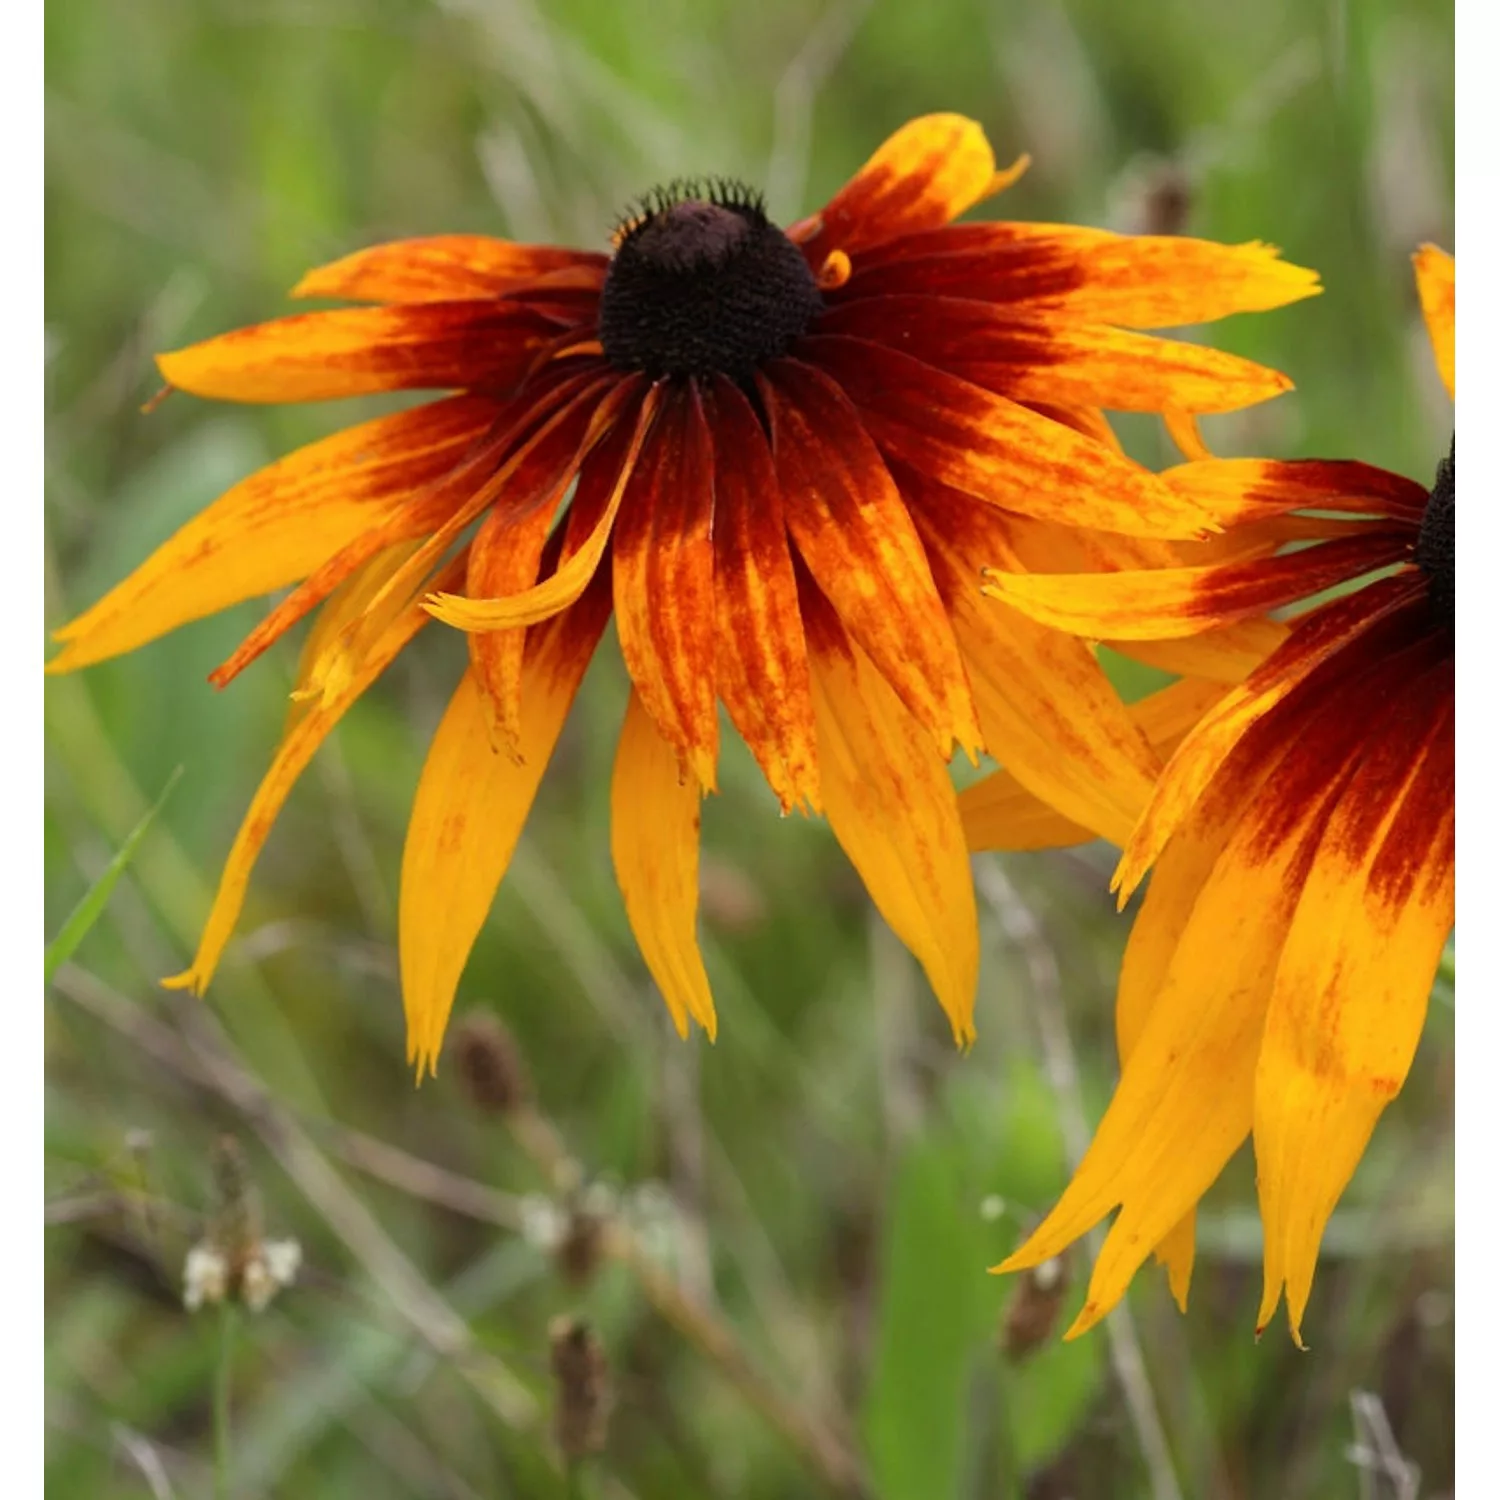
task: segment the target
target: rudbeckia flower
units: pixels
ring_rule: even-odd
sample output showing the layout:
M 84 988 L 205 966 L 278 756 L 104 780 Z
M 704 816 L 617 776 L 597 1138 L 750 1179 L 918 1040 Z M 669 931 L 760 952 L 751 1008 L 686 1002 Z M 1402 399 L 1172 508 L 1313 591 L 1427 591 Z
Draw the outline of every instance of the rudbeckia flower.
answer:
M 816 215 L 782 231 L 754 193 L 728 181 L 677 183 L 649 195 L 615 233 L 611 255 L 456 235 L 379 245 L 309 273 L 295 293 L 374 304 L 284 318 L 159 357 L 169 386 L 216 399 L 278 403 L 410 389 L 457 393 L 332 436 L 250 477 L 189 524 L 106 598 L 63 629 L 55 671 L 96 662 L 242 599 L 295 585 L 211 680 L 222 686 L 300 618 L 321 606 L 301 661 L 291 724 L 239 833 L 193 966 L 171 983 L 204 989 L 239 914 L 251 866 L 293 782 L 334 723 L 431 617 L 469 633 L 470 664 L 438 729 L 416 792 L 402 866 L 398 946 L 411 1052 L 419 1071 L 434 1064 L 460 975 L 507 865 L 580 680 L 612 614 L 632 688 L 613 772 L 611 851 L 631 926 L 680 1032 L 717 1023 L 695 932 L 700 796 L 715 789 L 721 702 L 783 806 L 824 812 L 880 910 L 923 965 L 959 1039 L 970 1038 L 979 946 L 966 849 L 946 759 L 987 749 L 1072 820 L 1123 838 L 1160 765 L 1083 644 L 981 598 L 980 570 L 1010 526 L 1033 552 L 1080 521 L 1105 533 L 1192 538 L 1214 524 L 1208 512 L 1119 454 L 1099 409 L 1223 411 L 1279 394 L 1285 377 L 1221 351 L 1132 332 L 1278 306 L 1316 292 L 1316 278 L 1261 246 L 1128 237 L 1060 225 L 949 222 L 1010 181 L 976 123 L 945 114 L 909 123 Z
M 1071 576 L 994 576 L 998 595 L 1039 622 L 1085 635 L 1167 640 L 1344 588 L 1295 616 L 1284 642 L 1184 735 L 1124 853 L 1114 881 L 1123 904 L 1153 864 L 1156 869 L 1129 940 L 1116 1001 L 1121 1080 L 1091 1146 L 1059 1203 L 1000 1271 L 1020 1270 L 1050 1258 L 1117 1207 L 1073 1335 L 1105 1316 L 1149 1254 L 1164 1262 L 1179 1306 L 1187 1303 L 1197 1202 L 1248 1134 L 1253 1136 L 1265 1247 L 1259 1333 L 1285 1293 L 1292 1335 L 1299 1342 L 1322 1233 L 1386 1106 L 1403 1085 L 1422 1030 L 1433 978 L 1454 920 L 1454 704 L 1455 472 L 1451 446 L 1430 486 L 1356 462 L 1200 460 L 1166 473 L 1165 482 L 1209 510 L 1226 529 L 1288 526 L 1300 549 L 1209 565 Z M 1415 257 L 1420 294 L 1439 369 L 1451 395 L 1454 369 L 1454 261 L 1428 246 Z

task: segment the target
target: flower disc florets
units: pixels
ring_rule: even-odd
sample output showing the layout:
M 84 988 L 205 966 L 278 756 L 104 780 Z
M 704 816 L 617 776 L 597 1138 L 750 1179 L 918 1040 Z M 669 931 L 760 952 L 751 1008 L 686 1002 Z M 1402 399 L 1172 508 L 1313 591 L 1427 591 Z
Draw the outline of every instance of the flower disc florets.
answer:
M 1430 577 L 1430 593 L 1434 615 L 1451 626 L 1455 611 L 1455 449 L 1450 443 L 1450 454 L 1439 463 L 1436 479 L 1423 515 L 1415 552 L 1415 561 Z
M 762 362 L 784 353 L 822 306 L 816 279 L 798 249 L 766 216 L 760 197 L 737 183 L 678 182 L 653 192 L 617 235 L 617 247 L 602 290 L 598 330 L 605 356 L 619 369 L 641 370 L 651 377 L 722 374 L 744 382 Z

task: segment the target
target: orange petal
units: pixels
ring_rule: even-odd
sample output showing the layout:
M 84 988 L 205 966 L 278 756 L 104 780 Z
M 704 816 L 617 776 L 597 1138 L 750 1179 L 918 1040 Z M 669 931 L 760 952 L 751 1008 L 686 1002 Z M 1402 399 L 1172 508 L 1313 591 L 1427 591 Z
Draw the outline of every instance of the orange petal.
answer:
M 308 272 L 291 292 L 293 297 L 322 297 L 386 303 L 416 303 L 492 297 L 550 273 L 575 268 L 591 268 L 602 274 L 608 259 L 601 254 L 550 246 L 527 245 L 478 235 L 443 235 L 397 241 L 363 249 Z
M 680 1036 L 687 1037 L 690 1017 L 701 1025 L 712 1041 L 716 1034 L 716 1013 L 697 938 L 698 874 L 701 792 L 697 779 L 684 773 L 677 751 L 660 733 L 636 691 L 632 690 L 617 752 L 611 790 L 611 851 L 629 921 L 644 959 L 663 996 Z
M 1419 296 L 1437 367 L 1450 396 L 1455 394 L 1455 259 L 1434 245 L 1425 244 L 1413 257 Z
M 407 1061 L 415 1063 L 419 1082 L 424 1072 L 434 1070 L 459 979 L 510 862 L 542 776 L 609 614 L 608 587 L 597 586 L 571 609 L 527 633 L 514 756 L 494 751 L 483 689 L 472 669 L 466 672 L 432 741 L 415 797 L 402 860 L 399 930 L 402 991 L 408 1026 Z
M 1117 454 L 1124 455 L 1124 448 L 1104 412 L 1097 407 L 1061 405 L 1055 402 L 1032 401 L 1025 404 L 1037 414 L 1061 423 L 1086 436 L 1099 442 Z
M 549 404 L 530 414 L 534 428 L 464 500 L 461 506 L 427 537 L 373 599 L 364 614 L 341 632 L 315 669 L 313 678 L 327 688 L 347 675 L 410 591 L 423 588 L 423 581 L 467 527 L 492 504 L 506 504 L 520 523 L 537 510 L 556 508 L 557 498 L 576 472 L 583 453 L 614 425 L 623 393 L 609 381 L 584 375 L 562 385 Z
M 1420 631 L 1416 617 L 1427 608 L 1424 584 L 1409 571 L 1376 582 L 1335 600 L 1304 617 L 1279 649 L 1219 702 L 1185 738 L 1165 770 L 1142 817 L 1125 849 L 1112 883 L 1123 905 L 1246 732 L 1317 671 L 1334 662 L 1351 670 L 1361 657 Z
M 536 584 L 545 543 L 563 496 L 575 473 L 570 466 L 540 505 L 506 503 L 495 506 L 481 523 L 471 546 L 465 588 L 473 596 L 513 593 Z M 493 742 L 520 754 L 521 706 L 526 627 L 468 634 L 471 673 L 476 683 Z
M 1203 508 L 1223 527 L 1270 519 L 1299 509 L 1420 520 L 1428 497 L 1427 490 L 1408 478 L 1356 461 L 1217 459 L 1211 457 L 1166 470 L 1161 477 L 1165 483 Z
M 191 968 L 162 982 L 167 988 L 186 988 L 201 996 L 210 981 L 238 919 L 255 862 L 286 799 L 305 766 L 344 713 L 427 622 L 426 612 L 412 605 L 397 617 L 340 692 L 322 698 L 297 717 L 278 747 L 269 770 L 258 787 L 228 858 Z M 448 569 L 455 576 L 461 576 L 461 558 Z
M 1118 1302 L 1138 1266 L 1160 1246 L 1183 1270 L 1182 1222 L 1250 1130 L 1257 1048 L 1281 946 L 1327 815 L 1357 761 L 1364 734 L 1363 719 L 1372 695 L 1349 692 L 1345 702 L 1307 704 L 1248 743 L 1165 853 L 1131 937 L 1122 976 L 1119 1028 L 1126 1057 L 1119 1086 L 1091 1145 L 1058 1205 L 1000 1271 L 1023 1269 L 1057 1254 L 1117 1205 L 1122 1206 L 1091 1275 L 1088 1297 L 1069 1338 L 1091 1327 Z M 1311 712 L 1324 709 L 1315 743 L 1297 731 Z
M 1269 310 L 1319 293 L 1318 274 L 1280 260 L 1278 250 L 1256 242 L 1235 246 L 1176 236 L 1122 236 L 1090 228 L 1034 223 L 962 225 L 910 240 L 884 254 L 876 266 L 858 266 L 851 291 L 865 295 L 886 292 L 923 292 L 984 299 L 1082 322 L 1094 321 L 1131 328 L 1163 328 L 1210 322 L 1236 312 Z
M 1264 1329 L 1285 1286 L 1292 1334 L 1298 1343 L 1322 1234 L 1384 1108 L 1400 1089 L 1418 1045 L 1434 974 L 1454 918 L 1454 699 L 1452 657 L 1382 707 L 1379 733 L 1328 823 L 1287 937 L 1268 1011 L 1256 1081 L 1254 1130 L 1261 1209 L 1265 1230 L 1265 1286 L 1257 1327 Z
M 891 136 L 813 219 L 790 230 L 812 265 L 820 266 L 834 250 L 849 254 L 886 240 L 946 224 L 1007 182 L 1008 177 L 998 180 L 993 152 L 979 124 L 956 114 L 935 114 L 912 120 Z
M 634 376 L 610 394 L 618 419 L 611 435 L 619 438 L 622 450 L 607 503 L 592 530 L 566 558 L 556 572 L 529 589 L 499 598 L 469 599 L 459 595 L 436 593 L 424 605 L 435 617 L 456 628 L 468 631 L 500 630 L 536 623 L 566 608 L 582 594 L 597 569 L 608 544 L 619 507 L 656 412 L 663 388 L 658 385 L 646 390 L 642 400 L 643 381 Z M 606 438 L 601 443 L 601 452 L 615 453 L 616 447 Z
M 810 673 L 781 494 L 766 437 L 747 399 L 727 377 L 716 377 L 704 394 L 704 405 L 714 437 L 714 578 L 717 636 L 716 681 L 726 709 L 787 813 L 800 804 L 813 812 L 821 809 Z
M 614 530 L 612 555 L 616 619 L 622 655 L 646 711 L 691 767 L 704 791 L 714 791 L 718 743 L 718 722 L 715 680 L 714 541 L 714 447 L 695 386 L 690 382 L 669 382 L 656 426 L 630 478 Z
M 1304 598 L 1410 556 L 1411 538 L 1405 530 L 1386 527 L 1369 534 L 1345 538 L 1287 555 L 1221 565 L 1098 574 L 1037 574 L 988 571 L 985 592 L 1010 604 L 1047 627 L 1091 638 L 1173 639 L 1256 615 Z
M 774 360 L 759 382 L 770 417 L 774 451 L 788 528 L 803 560 L 850 633 L 948 757 L 955 743 L 971 753 L 980 745 L 980 732 L 957 644 L 914 525 L 903 500 L 853 407 L 828 377 L 794 360 Z
M 1047 402 L 1125 410 L 1159 411 L 1170 406 L 1197 412 L 1223 412 L 1258 403 L 1289 390 L 1293 383 L 1279 372 L 1209 347 L 1045 315 L 1030 315 L 959 297 L 890 295 L 853 299 L 824 314 L 818 325 L 820 334 L 843 335 L 890 346 L 995 393 L 1019 402 Z
M 503 407 L 491 399 L 464 395 L 359 425 L 303 448 L 241 481 L 185 526 L 99 602 L 54 634 L 68 646 L 47 668 L 52 672 L 69 671 L 129 651 L 183 624 L 297 582 L 366 532 L 398 519 L 424 491 L 451 470 L 487 430 Z
M 798 350 L 837 380 L 859 412 L 860 420 L 884 452 L 939 482 L 1024 515 L 1133 535 L 1194 538 L 1212 526 L 1207 516 L 1193 503 L 1169 490 L 1154 475 L 1068 427 L 896 351 L 862 341 L 822 336 L 803 338 Z
M 974 1040 L 973 1012 L 979 957 L 977 919 L 968 856 L 951 781 L 929 738 L 864 653 L 843 631 L 830 607 L 812 585 L 803 584 L 803 614 L 808 633 L 818 734 L 818 759 L 828 821 L 885 920 L 922 965 L 961 1045 Z
M 526 376 L 538 351 L 557 334 L 556 324 L 534 311 L 511 301 L 433 303 L 306 313 L 243 328 L 156 358 L 163 378 L 172 386 L 199 396 L 244 402 L 277 403 L 328 399 L 396 390 L 484 388 L 508 393 Z

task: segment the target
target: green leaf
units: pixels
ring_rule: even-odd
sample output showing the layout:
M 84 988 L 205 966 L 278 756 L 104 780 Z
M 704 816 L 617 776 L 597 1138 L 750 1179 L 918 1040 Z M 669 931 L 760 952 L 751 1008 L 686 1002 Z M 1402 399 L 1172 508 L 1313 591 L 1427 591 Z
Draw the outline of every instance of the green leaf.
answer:
M 50 980 L 59 966 L 70 957 L 102 913 L 117 882 L 131 862 L 147 830 L 166 802 L 182 773 L 179 765 L 171 774 L 157 801 L 141 818 L 109 865 L 76 906 L 53 941 L 46 947 L 44 959 L 44 982 Z
M 887 1225 L 876 1353 L 864 1411 L 864 1430 L 875 1492 L 884 1500 L 930 1500 L 958 1495 L 967 1459 L 969 1390 L 977 1359 L 992 1335 L 996 1293 L 986 1274 L 981 1223 L 965 1188 L 953 1137 L 944 1130 L 912 1142 L 899 1169 Z

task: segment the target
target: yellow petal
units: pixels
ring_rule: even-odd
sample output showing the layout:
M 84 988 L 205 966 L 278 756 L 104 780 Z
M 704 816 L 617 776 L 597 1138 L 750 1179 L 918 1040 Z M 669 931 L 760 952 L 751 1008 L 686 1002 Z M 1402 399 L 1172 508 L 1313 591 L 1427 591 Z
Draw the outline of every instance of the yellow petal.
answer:
M 380 552 L 355 572 L 331 594 L 320 609 L 302 647 L 283 734 L 288 734 L 315 706 L 322 693 L 317 668 L 329 646 L 351 622 L 360 617 L 394 574 L 404 565 L 419 544 L 414 540 L 408 540 Z
M 1241 620 L 1176 640 L 1146 641 L 1104 640 L 1100 643 L 1129 658 L 1166 671 L 1232 685 L 1240 683 L 1254 671 L 1285 641 L 1291 629 L 1281 622 L 1267 618 Z
M 466 672 L 432 741 L 416 793 L 403 854 L 400 894 L 399 937 L 402 991 L 408 1029 L 407 1061 L 415 1063 L 419 1082 L 425 1071 L 434 1071 L 459 979 L 509 864 L 544 771 L 609 614 L 608 592 L 597 588 L 570 611 L 527 633 L 515 756 L 494 750 L 483 691 L 472 668 Z
M 597 569 L 608 543 L 620 504 L 661 398 L 662 386 L 656 385 L 646 391 L 606 507 L 585 541 L 562 564 L 555 573 L 533 587 L 501 598 L 469 599 L 457 594 L 435 593 L 423 607 L 446 624 L 465 631 L 503 630 L 536 623 L 561 611 L 580 597 Z M 627 381 L 632 402 L 639 391 L 639 382 Z
M 664 739 L 633 689 L 617 751 L 611 790 L 611 852 L 630 924 L 644 959 L 663 996 L 680 1036 L 687 1037 L 690 1017 L 703 1027 L 712 1041 L 716 1034 L 716 1013 L 697 938 L 699 839 L 702 794 L 697 779 L 681 765 L 677 750 Z
M 1183 1220 L 1251 1129 L 1257 1049 L 1279 954 L 1329 809 L 1343 788 L 1364 740 L 1365 700 L 1351 693 L 1346 699 L 1304 701 L 1246 743 L 1165 851 L 1132 934 L 1122 972 L 1117 1026 L 1124 1060 L 1120 1084 L 1088 1151 L 1058 1205 L 1001 1270 L 1024 1269 L 1058 1253 L 1117 1205 L 1122 1206 L 1091 1275 L 1088 1298 L 1069 1336 L 1083 1332 L 1116 1305 L 1140 1264 L 1159 1247 L 1186 1271 Z M 1314 748 L 1303 737 L 1314 719 L 1322 731 Z
M 805 587 L 804 616 L 810 651 L 824 807 L 831 827 L 887 923 L 921 963 L 961 1045 L 974 1038 L 973 1011 L 979 956 L 977 918 L 967 851 L 948 770 L 929 737 L 866 656 L 843 631 L 826 600 Z
M 297 717 L 281 741 L 268 771 L 257 790 L 232 847 L 192 965 L 188 970 L 163 981 L 165 987 L 203 993 L 210 981 L 238 919 L 255 862 L 290 791 L 319 746 L 347 710 L 428 620 L 422 608 L 410 605 L 394 620 L 340 691 L 322 698 Z M 449 569 L 458 575 L 460 558 Z
M 1420 1038 L 1432 980 L 1454 917 L 1454 799 L 1452 658 L 1383 707 L 1379 734 L 1327 824 L 1286 941 L 1269 1008 L 1256 1080 L 1254 1129 L 1262 1219 L 1265 1227 L 1265 1288 L 1257 1326 L 1264 1329 L 1285 1287 L 1292 1335 L 1298 1342 L 1323 1231 L 1370 1138 L 1377 1119 L 1404 1081 Z
M 1437 367 L 1450 396 L 1455 395 L 1455 259 L 1434 245 L 1425 244 L 1413 257 L 1419 296 Z
M 1009 555 L 1008 520 L 992 507 L 950 491 L 942 491 L 904 468 L 900 478 L 949 609 L 971 683 L 987 750 L 1028 789 L 1068 819 L 1118 843 L 1124 840 L 1143 809 L 1161 767 L 1089 648 L 1082 642 L 1037 624 L 1017 611 L 982 596 L 977 582 L 984 562 Z
M 309 670 L 309 687 L 336 692 L 413 591 L 428 592 L 432 572 L 464 530 L 491 505 L 505 505 L 516 522 L 542 511 L 551 512 L 572 480 L 588 447 L 612 425 L 619 398 L 618 388 L 609 389 L 609 382 L 586 377 L 561 385 L 548 403 L 539 403 L 534 430 L 506 458 L 412 554 L 373 597 L 363 614 L 343 628 Z
M 1093 829 L 1071 821 L 1025 787 L 1011 771 L 1001 769 L 959 793 L 958 803 L 969 848 L 973 851 L 990 850 L 1017 851 L 1067 847 L 1086 842 L 1097 836 Z M 1181 738 L 1224 693 L 1223 684 L 1184 678 L 1130 706 L 1128 715 L 1157 755 L 1169 755 Z
M 176 533 L 98 603 L 55 633 L 67 646 L 48 666 L 48 672 L 69 671 L 132 650 L 182 625 L 304 579 L 355 539 L 400 515 L 414 499 L 461 461 L 467 449 L 482 437 L 504 406 L 487 398 L 464 395 L 358 425 L 299 450 L 241 481 Z
M 1409 631 L 1416 612 L 1426 610 L 1425 585 L 1417 574 L 1405 573 L 1381 579 L 1302 618 L 1281 647 L 1210 710 L 1182 742 L 1156 786 L 1149 803 L 1124 850 L 1112 883 L 1123 905 L 1179 825 L 1246 734 L 1311 675 L 1353 650 L 1364 653 L 1380 650 L 1380 643 Z

